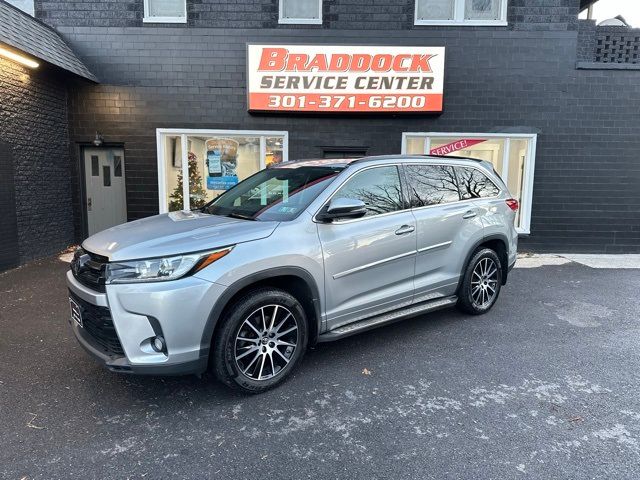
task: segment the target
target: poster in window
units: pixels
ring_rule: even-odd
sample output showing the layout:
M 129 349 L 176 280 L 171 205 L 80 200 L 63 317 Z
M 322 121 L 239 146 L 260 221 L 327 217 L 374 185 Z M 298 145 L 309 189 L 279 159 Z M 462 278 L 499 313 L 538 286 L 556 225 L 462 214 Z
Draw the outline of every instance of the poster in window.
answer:
M 208 190 L 226 190 L 232 187 L 238 183 L 237 170 L 237 166 L 238 142 L 232 139 L 218 138 L 214 138 L 206 141 L 206 167 L 207 177 L 206 182 Z

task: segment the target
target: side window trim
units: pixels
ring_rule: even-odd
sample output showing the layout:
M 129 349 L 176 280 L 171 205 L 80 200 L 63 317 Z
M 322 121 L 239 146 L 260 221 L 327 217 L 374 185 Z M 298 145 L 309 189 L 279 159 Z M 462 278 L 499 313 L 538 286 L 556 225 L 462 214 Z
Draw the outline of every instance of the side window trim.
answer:
M 408 178 L 405 166 L 407 164 L 398 164 L 397 166 L 399 174 L 401 188 L 401 192 L 403 207 L 401 211 L 411 209 L 411 204 Z
M 457 171 L 456 166 L 457 165 L 452 165 L 452 169 L 453 171 L 457 189 L 459 201 L 457 202 L 461 202 L 464 201 L 462 197 L 462 193 L 460 187 L 460 182 Z
M 313 215 L 312 219 L 314 223 L 323 223 L 316 218 L 319 213 L 323 210 L 346 183 L 359 174 L 368 170 L 392 166 L 396 167 L 402 192 L 403 192 L 403 175 L 402 163 L 392 163 L 388 164 L 373 165 L 355 171 L 345 178 L 340 184 L 336 186 L 334 190 L 329 197 Z M 355 219 L 340 220 L 332 222 L 331 224 L 343 224 L 363 221 L 370 219 L 383 217 L 405 212 L 411 211 L 410 205 L 407 204 L 403 193 L 401 199 L 404 207 L 403 209 Z

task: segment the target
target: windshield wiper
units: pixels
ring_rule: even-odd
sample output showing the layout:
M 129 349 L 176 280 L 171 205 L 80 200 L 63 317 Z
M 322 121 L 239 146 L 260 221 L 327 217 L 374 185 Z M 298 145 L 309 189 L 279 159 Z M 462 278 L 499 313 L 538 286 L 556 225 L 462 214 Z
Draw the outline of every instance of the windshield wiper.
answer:
M 232 212 L 225 215 L 225 216 L 233 218 L 236 218 L 246 220 L 255 221 L 256 219 L 250 216 L 240 214 L 238 213 Z

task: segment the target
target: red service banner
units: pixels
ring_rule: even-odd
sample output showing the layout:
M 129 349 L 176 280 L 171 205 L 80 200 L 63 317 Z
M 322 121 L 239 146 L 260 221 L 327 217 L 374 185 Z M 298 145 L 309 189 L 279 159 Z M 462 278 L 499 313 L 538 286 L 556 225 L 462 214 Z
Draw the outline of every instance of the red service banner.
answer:
M 249 44 L 247 52 L 248 111 L 299 112 L 374 112 L 378 113 L 425 112 L 441 112 L 443 107 L 444 47 L 395 47 L 308 45 L 259 45 Z
M 438 155 L 443 156 L 452 153 L 456 151 L 463 150 L 472 146 L 487 141 L 484 139 L 462 139 L 431 149 L 430 152 L 431 155 Z

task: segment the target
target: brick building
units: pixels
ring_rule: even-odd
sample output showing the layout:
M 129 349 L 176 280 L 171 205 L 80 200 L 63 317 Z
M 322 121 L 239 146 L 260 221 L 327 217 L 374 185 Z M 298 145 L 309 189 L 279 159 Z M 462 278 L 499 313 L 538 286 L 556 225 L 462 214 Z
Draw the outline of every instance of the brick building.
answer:
M 233 156 L 239 179 L 272 162 L 298 158 L 432 152 L 468 155 L 491 161 L 522 204 L 518 225 L 524 251 L 640 252 L 640 161 L 640 31 L 622 27 L 597 27 L 592 20 L 578 20 L 578 12 L 592 2 L 581 0 L 226 0 L 14 1 L 24 10 L 34 12 L 35 20 L 0 0 L 0 11 L 22 16 L 64 41 L 86 68 L 83 75 L 50 65 L 47 59 L 8 40 L 0 25 L 0 43 L 45 61 L 46 69 L 28 71 L 0 58 L 0 144 L 13 155 L 13 180 L 3 177 L 3 200 L 14 182 L 18 263 L 51 252 L 106 226 L 178 208 L 195 207 L 226 187 L 215 180 L 214 162 L 219 167 L 221 151 Z M 364 108 L 336 104 L 335 92 L 322 91 L 329 99 L 325 108 L 310 106 L 314 88 L 293 94 L 285 87 L 270 108 L 250 108 L 254 93 L 253 81 L 260 69 L 248 64 L 248 44 L 275 48 L 286 47 L 300 55 L 318 51 L 340 55 L 379 55 L 380 62 L 392 55 L 444 47 L 444 78 L 441 82 L 443 106 L 424 108 L 403 90 L 366 91 Z M 33 94 L 18 108 L 33 130 L 13 131 L 8 89 L 21 74 L 34 78 L 34 93 L 50 87 L 57 92 L 42 109 Z M 190 188 L 179 178 L 190 174 L 198 186 Z M 55 197 L 56 209 L 37 210 Z

